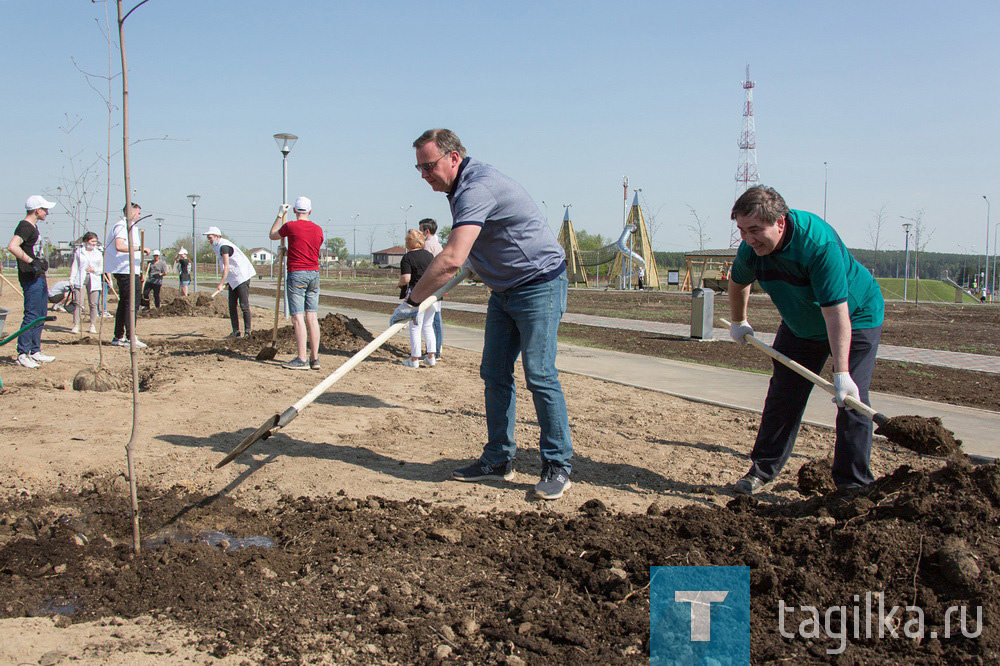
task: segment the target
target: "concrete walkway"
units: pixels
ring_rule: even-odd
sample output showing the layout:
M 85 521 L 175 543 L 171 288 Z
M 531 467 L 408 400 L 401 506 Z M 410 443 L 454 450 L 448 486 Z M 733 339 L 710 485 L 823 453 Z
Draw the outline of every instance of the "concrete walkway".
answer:
M 635 387 L 658 391 L 694 401 L 757 413 L 761 413 L 769 379 L 767 375 L 560 343 L 557 364 L 558 370 Z M 940 416 L 944 425 L 963 441 L 966 454 L 991 459 L 1000 458 L 1000 413 L 873 392 L 871 396 L 873 407 L 888 416 L 915 415 L 927 417 Z M 320 317 L 329 312 L 336 312 L 359 320 L 368 329 L 376 333 L 387 329 L 389 315 L 399 300 L 389 297 L 363 295 L 365 300 L 386 302 L 385 314 L 320 305 Z M 837 409 L 831 404 L 829 394 L 818 389 L 813 391 L 803 422 L 833 428 Z M 480 353 L 483 348 L 483 330 L 450 325 L 444 327 L 445 349 L 455 347 Z M 672 328 L 651 331 L 688 337 L 688 326 L 674 325 L 567 314 L 562 321 L 590 325 L 602 325 L 620 321 L 635 326 L 647 324 Z M 485 312 L 484 306 L 445 302 L 446 309 Z M 274 298 L 256 295 L 250 298 L 255 305 L 273 308 Z M 722 342 L 708 342 L 704 344 L 732 344 L 727 330 L 717 329 L 716 338 Z M 324 290 L 322 294 L 357 299 L 359 294 Z M 447 351 L 440 367 L 447 368 Z M 399 335 L 409 340 L 405 329 Z M 645 331 L 649 328 L 634 328 Z

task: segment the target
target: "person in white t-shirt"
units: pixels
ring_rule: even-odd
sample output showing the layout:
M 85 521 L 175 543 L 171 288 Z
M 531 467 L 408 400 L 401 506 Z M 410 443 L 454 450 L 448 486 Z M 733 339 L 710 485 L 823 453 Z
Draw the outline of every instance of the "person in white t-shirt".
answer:
M 424 237 L 424 249 L 428 250 L 435 258 L 443 249 L 437 237 L 437 232 L 438 226 L 435 220 L 431 218 L 425 218 L 419 221 L 418 227 Z M 436 350 L 435 358 L 437 362 L 441 360 L 441 356 L 443 336 L 443 327 L 441 310 L 442 306 L 440 300 L 435 309 L 432 327 L 435 336 Z
M 111 274 L 117 285 L 119 302 L 115 315 L 115 327 L 111 346 L 128 347 L 132 332 L 130 319 L 128 312 L 130 306 L 138 311 L 139 296 L 141 289 L 141 258 L 143 253 L 150 254 L 150 248 L 144 248 L 140 251 L 140 236 L 137 224 L 141 216 L 141 207 L 133 202 L 127 223 L 125 217 L 117 221 L 110 231 L 105 244 L 104 266 L 106 271 Z M 129 261 L 127 229 L 131 232 L 133 251 L 131 261 L 134 274 L 135 292 L 135 303 L 131 303 L 129 287 Z M 136 346 L 142 348 L 147 346 L 137 339 Z
M 90 333 L 97 333 L 96 324 L 98 316 L 98 308 L 102 286 L 103 262 L 103 254 L 98 247 L 98 237 L 96 233 L 88 231 L 82 238 L 83 244 L 75 251 L 69 280 L 75 290 L 79 290 L 80 295 L 80 302 L 74 312 L 74 320 L 73 333 L 79 332 L 83 299 L 82 293 L 87 293 L 90 314 Z
M 229 310 L 232 328 L 232 333 L 226 337 L 240 338 L 239 319 L 237 308 L 237 301 L 242 312 L 244 328 L 243 336 L 248 337 L 252 332 L 251 312 L 249 302 L 249 281 L 257 274 L 251 262 L 235 243 L 223 238 L 218 227 L 212 226 L 204 234 L 212 245 L 214 251 L 222 266 L 221 278 L 213 297 L 219 293 L 227 286 L 229 290 Z

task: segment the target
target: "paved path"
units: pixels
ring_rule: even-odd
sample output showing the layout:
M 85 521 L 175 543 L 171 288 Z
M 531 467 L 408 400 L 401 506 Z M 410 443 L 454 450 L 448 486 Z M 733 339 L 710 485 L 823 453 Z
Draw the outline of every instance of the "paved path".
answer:
M 769 379 L 767 375 L 560 343 L 557 361 L 558 370 L 635 387 L 658 391 L 699 402 L 759 413 L 762 409 Z M 1000 413 L 872 392 L 871 397 L 874 408 L 888 416 L 913 415 L 942 417 L 944 425 L 956 433 L 956 437 L 964 441 L 967 454 L 988 458 L 1000 458 Z M 812 393 L 803 422 L 833 428 L 836 412 L 827 393 L 817 390 Z M 483 334 L 481 330 L 445 324 L 445 348 L 454 347 L 481 352 L 483 347 Z M 378 332 L 388 327 L 389 307 L 384 314 L 321 305 L 321 314 L 335 311 L 358 320 L 370 330 Z M 484 312 L 485 306 L 445 302 L 448 309 Z M 255 305 L 273 308 L 274 298 L 255 295 L 251 299 Z M 366 299 L 397 305 L 398 298 L 366 295 Z M 717 338 L 729 341 L 728 332 L 720 329 Z M 323 294 L 333 296 L 347 293 L 323 290 Z M 565 321 L 584 316 L 566 314 Z M 447 368 L 446 354 L 440 367 Z M 687 336 L 687 327 L 682 325 L 683 335 Z M 616 319 L 600 318 L 610 323 Z M 345 297 L 358 298 L 356 293 Z M 590 322 L 598 318 L 586 317 Z M 405 330 L 399 335 L 407 337 Z

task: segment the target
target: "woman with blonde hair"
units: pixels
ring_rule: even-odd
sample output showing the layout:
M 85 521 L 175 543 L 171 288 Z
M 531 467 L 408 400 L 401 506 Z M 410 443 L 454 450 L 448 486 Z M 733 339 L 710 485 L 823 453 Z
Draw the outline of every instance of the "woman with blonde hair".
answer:
M 405 241 L 406 253 L 402 258 L 400 265 L 400 298 L 405 299 L 424 273 L 434 258 L 432 253 L 424 248 L 425 243 L 423 233 L 416 229 L 407 230 Z M 425 362 L 430 368 L 436 364 L 436 340 L 433 328 L 434 314 L 440 310 L 440 303 L 436 302 L 432 307 L 419 314 L 409 325 L 409 330 L 411 349 L 410 358 L 402 361 L 403 365 L 410 368 L 420 368 L 420 363 L 422 338 L 427 350 Z

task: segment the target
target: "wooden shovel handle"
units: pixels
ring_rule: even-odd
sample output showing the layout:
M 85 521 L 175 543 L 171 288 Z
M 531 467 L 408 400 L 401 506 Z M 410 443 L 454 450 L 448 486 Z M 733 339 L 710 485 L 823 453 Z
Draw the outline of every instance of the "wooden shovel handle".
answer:
M 749 334 L 743 337 L 747 343 L 753 346 L 826 391 L 836 397 L 836 387 L 822 377 L 753 336 Z M 844 401 L 847 406 L 863 414 L 868 418 L 881 425 L 888 418 L 851 396 L 847 396 Z M 724 319 L 719 319 L 724 325 L 731 326 L 730 322 Z

